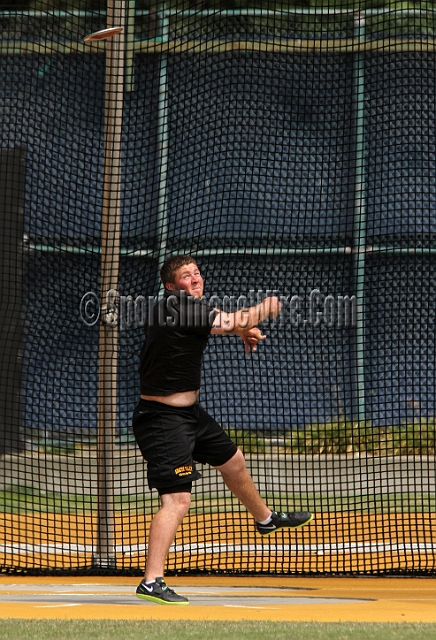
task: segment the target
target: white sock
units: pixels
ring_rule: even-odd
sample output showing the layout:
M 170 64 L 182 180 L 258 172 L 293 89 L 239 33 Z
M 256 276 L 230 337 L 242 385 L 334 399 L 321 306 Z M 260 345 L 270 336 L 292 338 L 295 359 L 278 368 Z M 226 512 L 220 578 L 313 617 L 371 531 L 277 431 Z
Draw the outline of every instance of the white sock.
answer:
M 266 520 L 262 521 L 258 521 L 259 524 L 264 525 L 269 524 L 271 522 L 272 518 L 271 515 L 272 517 L 272 511 L 271 514 Z

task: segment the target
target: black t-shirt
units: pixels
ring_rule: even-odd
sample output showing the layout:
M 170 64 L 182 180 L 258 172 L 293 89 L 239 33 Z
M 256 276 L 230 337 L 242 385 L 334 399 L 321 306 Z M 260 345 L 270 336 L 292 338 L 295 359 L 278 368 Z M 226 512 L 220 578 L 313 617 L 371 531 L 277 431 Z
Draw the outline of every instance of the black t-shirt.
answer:
M 140 364 L 141 394 L 166 396 L 178 392 L 197 390 L 200 386 L 201 370 L 203 355 L 213 323 L 217 313 L 206 301 L 190 296 L 184 291 L 170 291 L 166 290 L 164 296 L 153 304 L 149 314 L 149 323 L 146 329 L 146 339 L 141 351 Z

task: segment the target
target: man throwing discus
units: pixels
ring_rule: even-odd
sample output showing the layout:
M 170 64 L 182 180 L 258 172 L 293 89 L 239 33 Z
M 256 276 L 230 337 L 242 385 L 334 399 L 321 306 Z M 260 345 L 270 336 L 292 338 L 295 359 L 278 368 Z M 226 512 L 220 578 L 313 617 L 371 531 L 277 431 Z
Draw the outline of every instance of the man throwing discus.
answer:
M 170 258 L 163 264 L 160 275 L 165 288 L 164 296 L 153 304 L 140 357 L 141 398 L 133 414 L 133 428 L 136 440 L 147 464 L 147 476 L 150 489 L 157 489 L 161 504 L 151 523 L 148 539 L 148 548 L 145 575 L 136 592 L 139 598 L 162 604 L 188 605 L 188 599 L 177 594 L 164 583 L 164 570 L 167 556 L 177 530 L 190 507 L 192 483 L 201 477 L 194 462 L 212 465 L 220 472 L 226 485 L 254 517 L 256 529 L 260 535 L 268 535 L 282 528 L 298 528 L 310 522 L 314 516 L 310 512 L 278 513 L 269 509 L 260 496 L 246 467 L 244 456 L 220 426 L 198 403 L 203 354 L 210 334 L 238 334 L 244 343 L 246 353 L 256 350 L 258 343 L 266 338 L 257 326 L 266 319 L 278 317 L 280 310 L 280 301 L 275 297 L 268 297 L 256 306 L 230 313 L 213 308 L 203 298 L 204 282 L 197 264 L 191 256 L 181 255 Z

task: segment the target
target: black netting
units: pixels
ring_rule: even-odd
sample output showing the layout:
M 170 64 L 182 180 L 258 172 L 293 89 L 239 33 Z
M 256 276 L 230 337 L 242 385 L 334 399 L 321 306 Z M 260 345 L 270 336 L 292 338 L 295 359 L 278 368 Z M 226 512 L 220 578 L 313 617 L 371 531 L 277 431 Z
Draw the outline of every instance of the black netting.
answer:
M 0 570 L 24 572 L 142 572 L 146 555 L 147 528 L 158 507 L 158 495 L 147 488 L 146 467 L 133 439 L 131 416 L 139 396 L 138 362 L 150 300 L 160 292 L 159 269 L 164 259 L 182 252 L 194 256 L 206 278 L 206 296 L 229 311 L 257 303 L 272 292 L 282 297 L 282 313 L 262 326 L 268 338 L 248 356 L 238 336 L 211 336 L 204 363 L 200 401 L 245 452 L 247 463 L 264 500 L 277 510 L 313 510 L 315 521 L 296 533 L 282 533 L 266 540 L 256 535 L 251 517 L 226 488 L 216 470 L 199 464 L 203 478 L 194 485 L 192 506 L 169 552 L 168 572 L 252 572 L 340 574 L 435 574 L 435 272 L 436 266 L 435 9 L 430 2 L 412 11 L 387 2 L 385 7 L 345 9 L 333 0 L 319 8 L 277 8 L 275 2 L 190 3 L 114 2 L 24 3 L 12 10 L 6 2 L 0 6 L 0 206 L 2 299 L 0 413 Z M 86 35 L 120 24 L 124 31 L 105 40 L 84 43 Z

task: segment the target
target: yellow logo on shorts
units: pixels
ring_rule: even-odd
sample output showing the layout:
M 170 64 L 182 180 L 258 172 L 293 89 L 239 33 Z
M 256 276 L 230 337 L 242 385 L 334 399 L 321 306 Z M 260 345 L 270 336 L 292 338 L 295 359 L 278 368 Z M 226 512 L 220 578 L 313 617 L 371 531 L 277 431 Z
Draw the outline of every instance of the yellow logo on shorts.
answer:
M 176 468 L 174 471 L 177 476 L 182 477 L 187 476 L 192 474 L 193 468 L 191 465 L 187 465 Z

